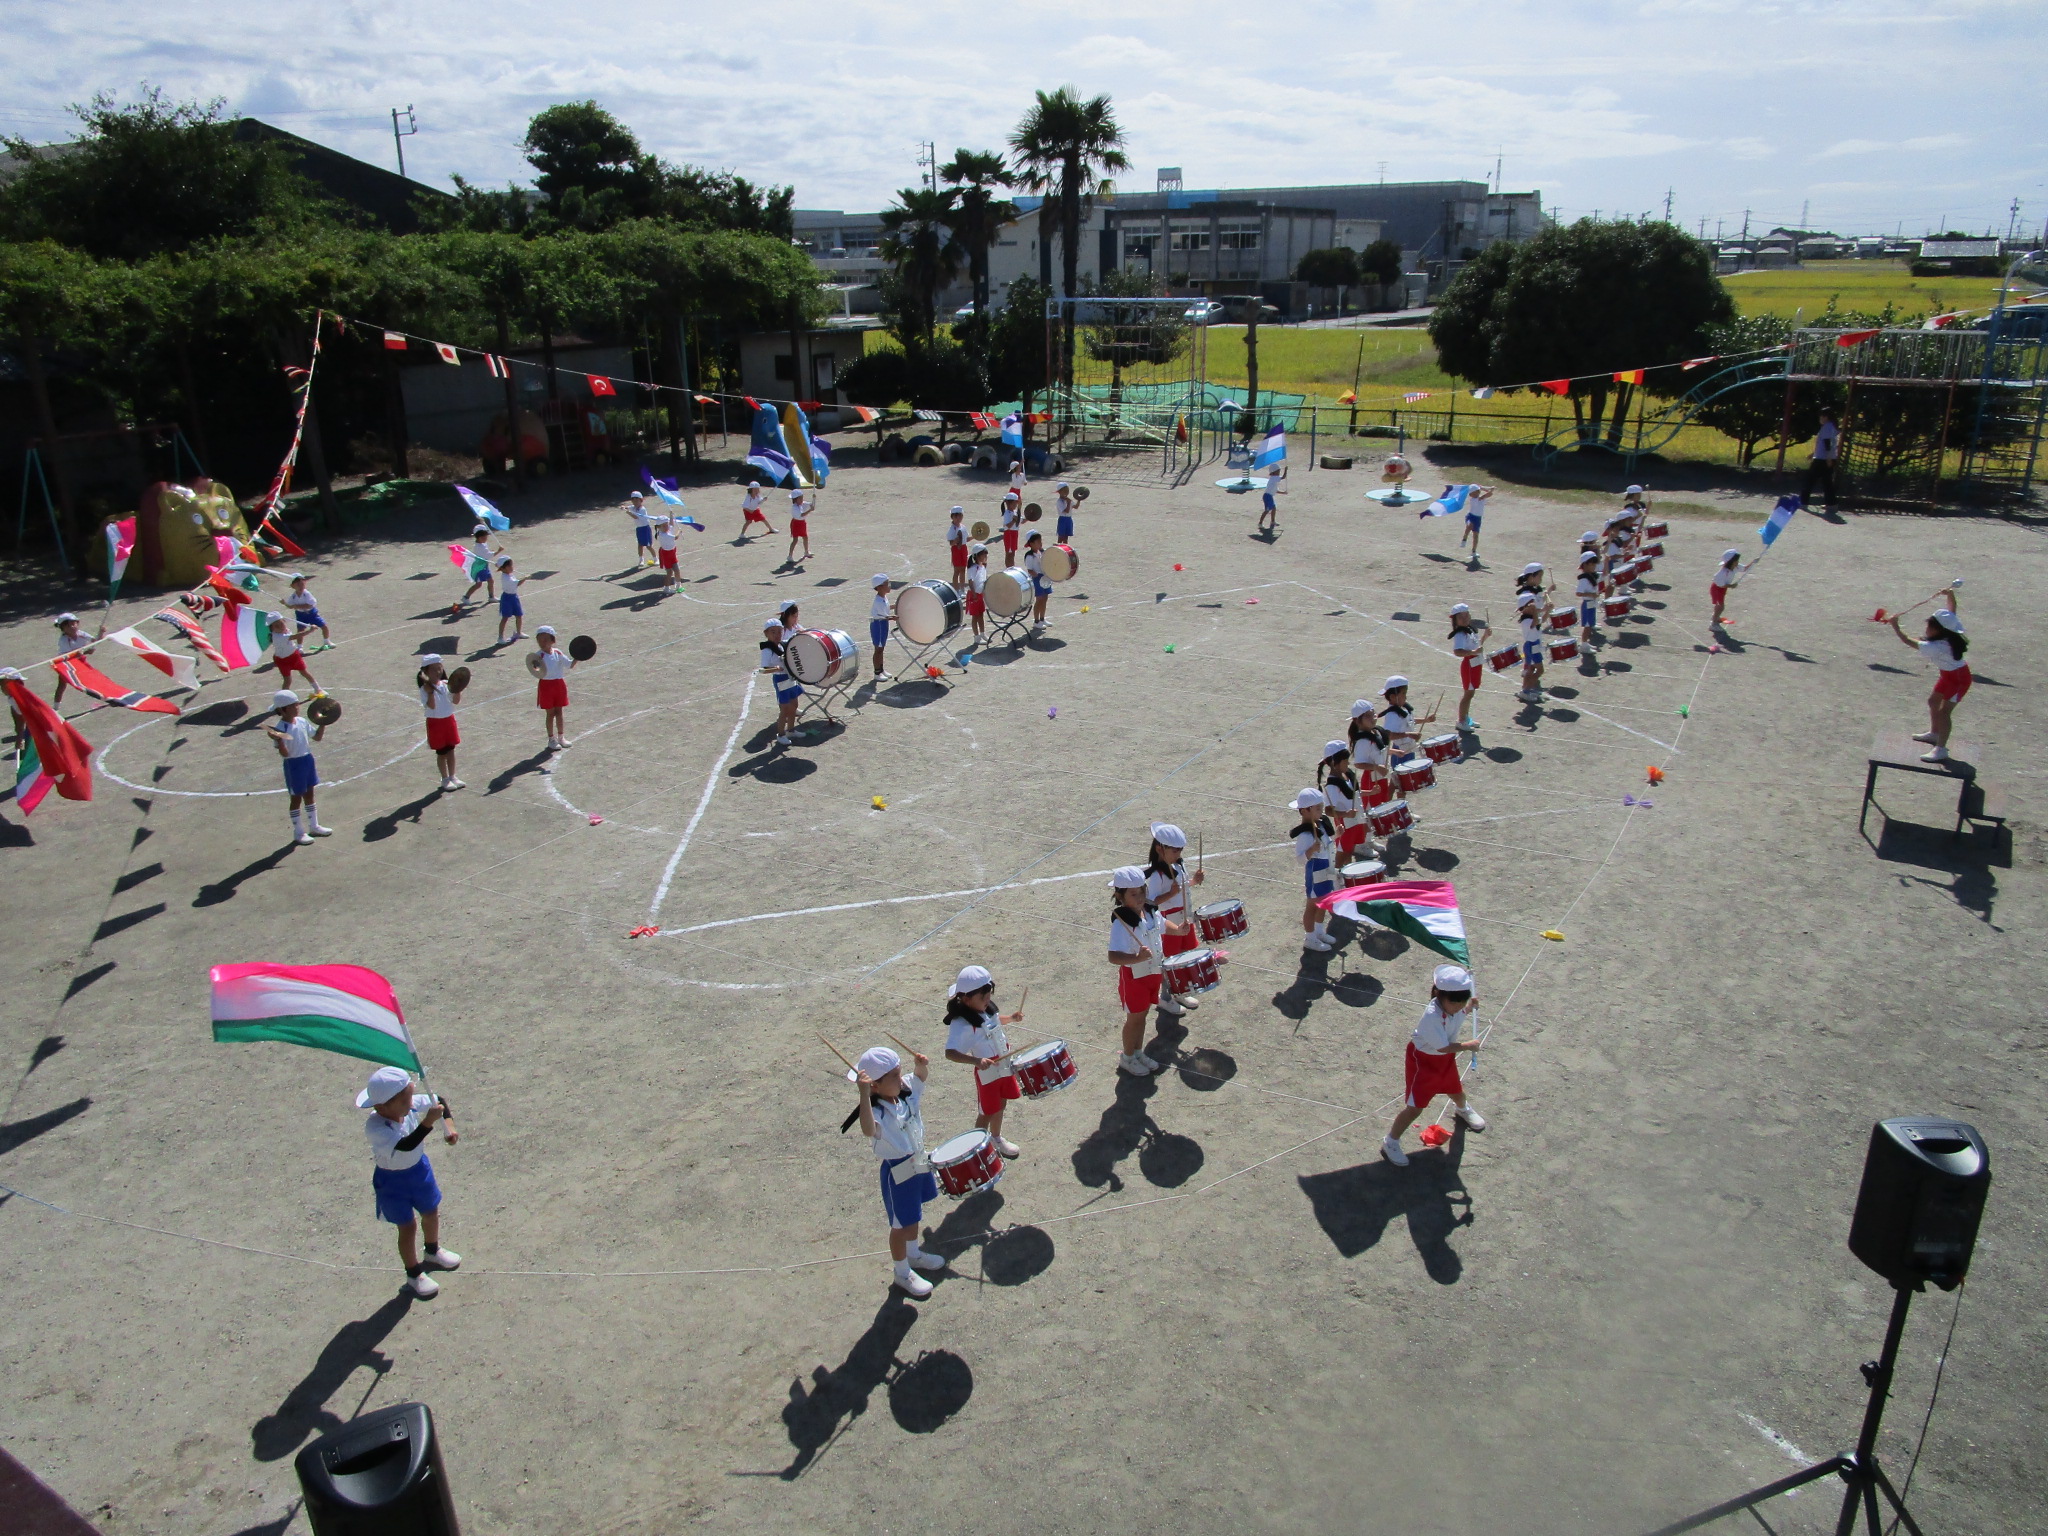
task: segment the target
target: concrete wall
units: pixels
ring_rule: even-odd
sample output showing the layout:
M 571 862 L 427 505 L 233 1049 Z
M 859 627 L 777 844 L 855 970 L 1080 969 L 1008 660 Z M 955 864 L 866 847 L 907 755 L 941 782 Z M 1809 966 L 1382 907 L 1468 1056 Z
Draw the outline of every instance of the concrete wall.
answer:
M 851 330 L 818 330 L 804 333 L 799 339 L 808 376 L 801 388 L 797 387 L 790 332 L 755 333 L 741 338 L 741 390 L 759 400 L 837 400 L 832 381 L 838 370 L 863 353 L 864 343 L 862 332 Z
M 474 454 L 492 419 L 504 410 L 504 382 L 491 375 L 481 359 L 467 353 L 460 367 L 436 363 L 405 367 L 400 374 L 410 440 L 447 452 Z M 625 379 L 633 375 L 630 349 L 613 346 L 557 347 L 555 357 L 557 367 Z M 536 409 L 546 397 L 544 372 L 538 365 L 539 351 L 514 352 L 514 380 L 523 409 Z M 562 373 L 557 379 L 562 398 L 589 397 L 585 380 Z M 623 389 L 614 403 L 635 404 L 640 391 Z

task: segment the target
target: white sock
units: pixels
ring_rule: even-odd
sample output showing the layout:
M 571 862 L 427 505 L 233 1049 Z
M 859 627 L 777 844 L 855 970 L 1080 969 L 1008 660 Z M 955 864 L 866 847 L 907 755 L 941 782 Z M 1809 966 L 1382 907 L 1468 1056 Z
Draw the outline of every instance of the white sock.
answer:
M 895 1273 L 899 1276 L 907 1276 L 910 1272 L 910 1267 L 908 1255 L 904 1259 L 896 1260 L 893 1265 Z
M 1327 938 L 1327 921 L 1317 923 L 1314 930 L 1317 937 L 1322 938 Z
M 290 811 L 291 824 L 295 833 L 301 831 L 301 811 L 295 808 Z
M 906 1246 L 906 1261 L 911 1258 L 925 1256 L 919 1239 L 915 1238 L 909 1240 Z

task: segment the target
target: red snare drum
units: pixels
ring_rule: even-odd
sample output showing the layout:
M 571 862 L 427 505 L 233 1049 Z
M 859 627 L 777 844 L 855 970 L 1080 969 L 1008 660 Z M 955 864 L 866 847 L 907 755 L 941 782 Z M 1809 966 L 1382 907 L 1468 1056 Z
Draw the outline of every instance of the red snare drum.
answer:
M 1397 800 L 1370 813 L 1368 818 L 1373 833 L 1380 837 L 1387 837 L 1412 827 L 1414 819 L 1404 800 Z
M 1668 535 L 1668 522 L 1661 520 L 1647 520 L 1645 526 L 1645 537 L 1651 540 L 1658 540 Z
M 1341 871 L 1346 887 L 1376 883 L 1382 881 L 1387 873 L 1384 861 L 1374 859 L 1358 861 L 1345 865 Z
M 1487 661 L 1492 670 L 1496 672 L 1505 671 L 1519 664 L 1521 659 L 1521 646 L 1517 643 L 1511 643 L 1488 654 Z
M 1063 1040 L 1051 1040 L 1009 1058 L 1022 1094 L 1027 1099 L 1036 1098 L 1071 1085 L 1078 1076 L 1077 1066 Z
M 1434 762 L 1426 758 L 1411 758 L 1395 766 L 1395 778 L 1398 789 L 1403 798 L 1435 785 L 1436 775 Z
M 1602 606 L 1604 617 L 1610 621 L 1618 621 L 1628 616 L 1634 605 L 1634 597 L 1622 596 L 1606 600 Z
M 948 1195 L 959 1198 L 994 1185 L 1003 1176 L 1004 1164 L 986 1130 L 976 1130 L 951 1139 L 929 1155 L 939 1187 Z
M 1165 960 L 1163 967 L 1164 984 L 1175 996 L 1211 990 L 1220 985 L 1220 963 L 1211 948 L 1200 948 Z
M 1572 627 L 1575 621 L 1575 610 L 1569 606 L 1552 609 L 1548 617 L 1549 628 L 1554 631 L 1563 631 Z
M 1654 559 L 1663 557 L 1665 552 L 1661 542 L 1654 541 L 1645 545 L 1641 552 L 1645 558 Z
M 1548 644 L 1548 658 L 1554 662 L 1562 662 L 1574 659 L 1578 656 L 1580 648 L 1578 640 L 1574 637 L 1553 637 Z
M 1242 901 L 1227 900 L 1208 904 L 1196 909 L 1195 919 L 1200 939 L 1205 944 L 1214 944 L 1228 937 L 1248 934 L 1248 924 Z
M 1419 743 L 1419 752 L 1431 762 L 1439 764 L 1457 761 L 1462 755 L 1462 740 L 1456 732 L 1440 734 L 1423 740 Z

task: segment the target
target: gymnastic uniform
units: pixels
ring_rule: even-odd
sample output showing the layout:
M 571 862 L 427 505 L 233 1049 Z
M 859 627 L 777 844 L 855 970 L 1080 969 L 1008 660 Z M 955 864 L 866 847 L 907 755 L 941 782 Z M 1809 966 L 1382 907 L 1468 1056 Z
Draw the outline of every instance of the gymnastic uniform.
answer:
M 1536 612 L 1525 607 L 1521 613 L 1518 621 L 1524 666 L 1540 668 L 1544 660 L 1543 625 Z
M 1021 506 L 1022 494 L 1027 482 L 1027 477 L 1024 471 L 1020 468 L 1011 473 L 1009 477 L 1009 485 Z
M 1063 490 L 1058 493 L 1056 521 L 1056 542 L 1067 543 L 1072 539 L 1074 532 L 1074 503 L 1069 493 Z
M 295 633 L 273 634 L 271 645 L 271 653 L 281 681 L 294 672 L 310 677 L 305 662 L 303 649 Z
M 1360 734 L 1353 737 L 1350 744 L 1354 769 L 1358 771 L 1359 795 L 1362 809 L 1386 803 L 1393 797 L 1391 788 L 1384 781 L 1383 773 L 1390 761 L 1390 750 L 1383 748 L 1369 736 Z
M 965 526 L 949 524 L 946 534 L 951 565 L 957 582 L 965 572 L 968 564 L 968 534 Z
M 1166 930 L 1168 925 L 1188 922 L 1188 878 L 1184 863 L 1177 861 L 1162 873 L 1157 866 L 1147 866 L 1145 901 L 1156 908 L 1162 927 L 1162 942 L 1159 948 L 1163 958 L 1191 951 L 1198 946 L 1199 938 L 1193 930 L 1178 935 Z
M 76 635 L 59 634 L 60 656 L 67 656 L 91 646 L 96 643 L 93 637 L 85 633 L 82 626 Z
M 789 535 L 793 538 L 808 538 L 807 510 L 800 493 L 792 495 L 789 517 Z
M 965 611 L 970 618 L 982 615 L 986 610 L 985 589 L 989 573 L 984 565 L 975 564 L 967 567 L 965 577 L 967 589 L 965 597 Z
M 318 611 L 316 601 L 308 590 L 296 590 L 288 593 L 285 598 L 286 604 L 293 612 L 298 627 L 301 631 L 311 628 L 326 628 L 325 623 Z
M 1335 888 L 1333 870 L 1336 853 L 1335 826 L 1326 814 L 1309 826 L 1296 825 L 1292 830 L 1295 853 L 1303 871 L 1305 892 L 1308 900 L 1315 901 L 1332 893 Z
M 283 773 L 288 794 L 302 796 L 313 792 L 318 783 L 318 773 L 312 753 L 313 726 L 302 714 L 289 721 L 275 727 L 284 737 Z
M 1031 577 L 1034 595 L 1038 597 L 1049 597 L 1052 592 L 1052 584 L 1043 575 L 1043 556 L 1041 551 L 1026 551 L 1022 559 L 1022 566 Z
M 911 1074 L 904 1076 L 902 1092 L 893 1101 L 875 1095 L 869 1099 L 875 1130 L 872 1142 L 879 1164 L 881 1197 L 886 1219 L 891 1229 L 919 1226 L 925 1202 L 937 1199 L 939 1191 L 925 1154 L 925 1136 L 921 1113 L 921 1100 L 927 1083 Z
M 1965 661 L 1955 656 L 1947 639 L 1924 639 L 1916 643 L 1921 656 L 1939 668 L 1935 692 L 1936 696 L 1958 702 L 1966 695 L 1973 683 L 1973 676 Z
M 511 572 L 501 570 L 496 574 L 500 584 L 499 609 L 500 617 L 523 617 L 524 611 L 522 602 L 518 595 L 518 588 L 522 579 Z
M 1349 771 L 1330 775 L 1323 787 L 1326 798 L 1329 802 L 1337 829 L 1336 848 L 1340 854 L 1348 853 L 1362 843 L 1369 842 L 1369 825 L 1363 818 L 1357 777 Z
M 569 700 L 566 678 L 573 660 L 564 649 L 558 646 L 539 653 L 539 679 L 535 706 L 545 710 L 566 708 Z
M 1411 708 L 1390 706 L 1379 712 L 1380 727 L 1390 738 L 1388 752 L 1383 760 L 1390 764 L 1411 755 L 1419 738 Z
M 760 667 L 771 674 L 771 679 L 778 704 L 785 704 L 804 697 L 804 688 L 788 674 L 785 666 L 783 645 L 764 642 L 760 647 Z
M 467 573 L 472 584 L 490 584 L 492 580 L 492 570 L 491 563 L 494 553 L 489 546 L 488 538 L 474 539 L 468 551 L 469 560 Z
M 1453 653 L 1459 658 L 1461 687 L 1465 689 L 1474 689 L 1481 685 L 1485 669 L 1479 653 L 1483 643 L 1479 630 L 1474 627 L 1461 627 L 1453 632 L 1450 638 Z
M 765 526 L 768 520 L 762 510 L 763 502 L 763 494 L 757 489 L 750 489 L 744 494 L 742 506 L 743 523 L 762 522 Z
M 945 1049 L 974 1057 L 977 1062 L 990 1057 L 1004 1056 L 1010 1048 L 998 1010 L 977 1014 L 956 999 L 948 1018 L 949 1026 Z M 976 1067 L 975 1074 L 979 1108 L 983 1115 L 999 1114 L 1006 1102 L 1021 1097 L 1021 1089 L 1007 1058 L 988 1070 Z
M 1003 548 L 1008 562 L 1015 563 L 1019 542 L 1019 529 L 1021 514 L 1020 505 L 1012 499 L 1004 503 L 1000 516 Z
M 1739 562 L 1721 565 L 1717 570 L 1710 584 L 1710 599 L 1717 606 L 1724 604 L 1729 593 L 1735 585 L 1739 584 L 1743 574 Z M 1940 650 L 1945 656 L 1949 650 L 1945 642 L 1940 642 Z M 1925 654 L 1925 645 L 1929 642 L 1921 642 Z
M 871 647 L 878 650 L 885 646 L 888 638 L 892 609 L 888 595 L 877 592 L 872 601 L 869 627 Z
M 1118 984 L 1119 1000 L 1127 1013 L 1143 1013 L 1159 1003 L 1162 979 L 1161 958 L 1164 952 L 1163 923 L 1157 910 L 1148 901 L 1137 918 L 1119 903 L 1112 914 L 1108 949 L 1111 953 L 1131 955 L 1132 961 L 1120 967 Z M 1152 950 L 1152 958 L 1139 958 L 1140 947 Z
M 400 1227 L 411 1223 L 417 1214 L 434 1214 L 443 1200 L 429 1159 L 421 1147 L 431 1127 L 420 1125 L 421 1114 L 438 1103 L 434 1095 L 414 1094 L 409 1114 L 395 1122 L 373 1111 L 366 1119 L 365 1132 L 373 1154 L 373 1187 L 376 1213 L 380 1219 Z
M 1439 1002 L 1432 1001 L 1413 1031 L 1405 1053 L 1406 1105 L 1412 1108 L 1423 1108 L 1437 1095 L 1454 1096 L 1464 1092 L 1453 1049 L 1460 1028 L 1470 1011 L 1470 1006 L 1446 1017 Z
M 1581 627 L 1587 629 L 1596 628 L 1600 584 L 1596 574 L 1597 565 L 1590 570 L 1583 564 L 1577 579 L 1575 592 L 1578 602 L 1578 616 Z
M 653 532 L 651 516 L 643 502 L 629 502 L 627 510 L 635 525 L 635 533 L 636 545 L 643 549 L 651 548 L 653 543 Z
M 1616 568 L 1626 561 L 1627 538 L 1625 530 L 1610 529 L 1603 545 L 1602 558 L 1602 579 L 1610 588 L 1614 582 Z
M 437 752 L 453 749 L 460 743 L 459 729 L 455 720 L 452 690 L 448 682 L 442 679 L 421 686 L 418 690 L 425 713 L 427 746 Z
M 659 565 L 664 572 L 675 572 L 678 568 L 677 548 L 679 540 L 674 521 L 664 521 L 657 538 L 657 550 Z

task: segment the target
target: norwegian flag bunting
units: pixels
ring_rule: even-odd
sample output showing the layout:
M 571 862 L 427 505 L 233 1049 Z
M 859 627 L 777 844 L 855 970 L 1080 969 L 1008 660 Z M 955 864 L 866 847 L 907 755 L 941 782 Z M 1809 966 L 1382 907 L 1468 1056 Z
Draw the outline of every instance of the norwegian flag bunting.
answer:
M 486 366 L 491 377 L 503 379 L 510 377 L 510 369 L 508 360 L 502 356 L 486 353 L 484 355 Z

